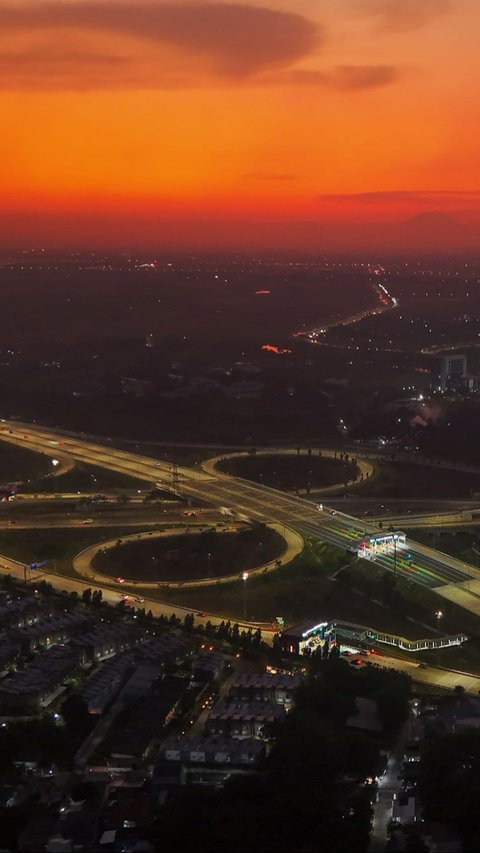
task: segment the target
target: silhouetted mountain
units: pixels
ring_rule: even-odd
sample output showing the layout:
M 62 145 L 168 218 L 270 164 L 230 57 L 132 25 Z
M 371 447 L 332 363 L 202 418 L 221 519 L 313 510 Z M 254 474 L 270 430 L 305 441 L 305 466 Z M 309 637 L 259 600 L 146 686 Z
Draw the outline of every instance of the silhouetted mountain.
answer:
M 394 238 L 407 246 L 446 247 L 468 247 L 473 246 L 478 239 L 478 229 L 469 225 L 460 222 L 448 214 L 440 212 L 425 212 L 417 215 L 394 226 Z

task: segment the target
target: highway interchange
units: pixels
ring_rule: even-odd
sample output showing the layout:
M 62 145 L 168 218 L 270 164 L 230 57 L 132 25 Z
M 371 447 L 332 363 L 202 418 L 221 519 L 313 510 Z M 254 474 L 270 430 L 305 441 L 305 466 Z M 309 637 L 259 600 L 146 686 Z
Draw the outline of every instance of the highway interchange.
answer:
M 178 491 L 183 495 L 235 512 L 239 516 L 263 522 L 274 522 L 291 528 L 304 536 L 313 537 L 345 549 L 367 534 L 378 533 L 378 529 L 369 522 L 269 487 L 219 473 L 206 463 L 205 468 L 178 467 Z M 73 459 L 139 478 L 165 488 L 171 488 L 171 466 L 167 463 L 145 456 L 75 437 L 37 426 L 4 421 L 0 427 L 0 439 L 51 455 L 65 454 Z M 374 560 L 379 566 L 407 577 L 416 583 L 441 591 L 442 587 L 480 580 L 480 571 L 429 547 L 409 542 L 407 551 L 413 557 L 408 563 L 400 550 L 395 557 L 392 553 L 377 553 Z M 480 614 L 479 600 L 472 594 L 468 609 Z
M 213 472 L 206 463 L 205 469 L 178 467 L 178 492 L 182 495 L 231 511 L 238 516 L 268 523 L 274 522 L 308 537 L 314 537 L 344 549 L 366 534 L 378 532 L 378 527 L 342 512 L 290 495 L 265 486 Z M 76 460 L 126 474 L 164 488 L 171 488 L 171 466 L 166 462 L 85 439 L 34 425 L 3 421 L 0 425 L 0 439 L 52 456 L 63 454 Z M 399 552 L 396 559 L 391 553 L 376 554 L 375 563 L 432 589 L 480 616 L 480 572 L 474 568 L 425 546 L 410 542 L 407 548 L 413 559 L 407 563 Z M 407 670 L 415 679 L 446 687 L 462 684 L 468 692 L 479 692 L 480 680 L 475 676 L 435 667 L 418 668 L 418 663 L 387 657 L 381 663 Z M 86 585 L 85 581 L 45 573 L 49 581 L 63 589 L 80 592 Z M 149 598 L 145 605 L 156 615 L 170 615 L 172 609 L 189 611 L 194 610 Z M 7 557 L 0 557 L 2 571 L 21 577 L 25 575 L 25 566 Z M 116 603 L 119 594 L 107 585 L 103 590 L 105 600 Z M 197 622 L 218 621 L 222 616 L 196 614 Z M 273 629 L 262 625 L 263 636 L 267 641 Z

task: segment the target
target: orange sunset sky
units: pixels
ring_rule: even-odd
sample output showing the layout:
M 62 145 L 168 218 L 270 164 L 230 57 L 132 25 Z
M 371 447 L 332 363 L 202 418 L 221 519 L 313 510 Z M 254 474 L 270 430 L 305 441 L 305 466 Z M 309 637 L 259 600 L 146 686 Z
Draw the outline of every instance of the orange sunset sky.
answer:
M 421 213 L 445 212 L 469 228 L 480 221 L 479 141 L 480 0 L 251 0 L 245 3 L 163 0 L 0 0 L 1 176 L 0 224 L 2 245 L 109 245 L 171 243 L 228 245 L 264 233 L 268 245 L 294 233 L 301 244 L 304 224 L 338 228 L 348 243 L 349 227 L 370 223 L 399 222 Z

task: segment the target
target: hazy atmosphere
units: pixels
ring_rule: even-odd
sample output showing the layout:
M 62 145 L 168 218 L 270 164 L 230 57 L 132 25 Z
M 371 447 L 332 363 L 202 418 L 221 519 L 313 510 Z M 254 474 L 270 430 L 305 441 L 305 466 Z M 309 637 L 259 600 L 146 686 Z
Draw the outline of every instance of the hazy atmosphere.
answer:
M 479 0 L 0 0 L 0 295 L 0 851 L 20 853 L 479 853 L 480 844 L 480 364 Z
M 68 0 L 0 0 L 0 82 L 2 111 L 0 220 L 2 245 L 124 247 L 167 245 L 236 247 L 309 246 L 443 247 L 447 238 L 451 246 L 472 247 L 480 229 L 480 198 L 476 178 L 478 170 L 478 38 L 480 7 L 476 0 L 268 0 L 237 3 Z

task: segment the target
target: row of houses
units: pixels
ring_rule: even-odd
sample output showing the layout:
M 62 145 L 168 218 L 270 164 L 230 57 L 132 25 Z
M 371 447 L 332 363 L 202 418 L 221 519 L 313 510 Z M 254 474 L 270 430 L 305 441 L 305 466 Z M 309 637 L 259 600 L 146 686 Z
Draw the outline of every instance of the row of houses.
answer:
M 25 627 L 34 624 L 44 617 L 45 613 L 37 597 L 32 595 L 20 596 L 12 596 L 5 591 L 0 591 L 0 625 L 5 629 Z
M 160 660 L 162 668 L 166 662 L 182 658 L 192 651 L 188 643 L 178 638 L 160 636 L 150 639 L 147 631 L 134 624 L 118 622 L 94 624 L 95 613 L 80 607 L 72 611 L 52 612 L 48 606 L 42 609 L 36 597 L 26 596 L 13 599 L 4 595 L 1 600 L 3 608 L 13 613 L 11 608 L 26 617 L 27 611 L 31 616 L 30 622 L 8 628 L 1 637 L 0 652 L 0 714 L 32 712 L 49 703 L 65 683 L 66 678 L 81 669 L 108 658 L 116 658 L 112 666 L 94 673 L 84 686 L 86 700 L 90 710 L 95 713 L 100 713 L 118 688 L 124 674 L 132 665 L 133 657 L 122 659 L 122 655 L 135 647 L 139 661 Z M 22 659 L 27 661 L 25 668 L 12 673 L 12 669 L 21 666 Z
M 219 735 L 208 735 L 199 737 L 179 736 L 169 738 L 162 744 L 159 755 L 163 760 L 188 764 L 203 764 L 220 765 L 227 764 L 240 767 L 250 767 L 258 764 L 260 760 L 265 754 L 265 743 L 256 738 L 248 738 L 240 739 L 233 737 L 226 737 Z
M 295 692 L 301 683 L 301 676 L 284 673 L 275 673 L 261 672 L 257 673 L 241 673 L 237 675 L 229 691 L 230 698 L 237 702 L 249 703 L 253 701 L 274 703 L 288 708 L 292 706 Z
M 0 713 L 4 714 L 22 712 L 28 709 L 35 710 L 40 706 L 46 706 L 54 697 L 59 689 L 63 689 L 63 684 L 67 676 L 80 668 L 80 657 L 77 650 L 68 646 L 54 646 L 37 655 L 32 663 L 24 670 L 19 670 L 9 677 L 2 680 L 0 687 Z
M 205 729 L 206 734 L 227 736 L 235 738 L 262 738 L 266 733 L 269 725 L 285 717 L 286 711 L 284 706 L 270 702 L 254 700 L 250 702 L 237 702 L 226 699 L 220 701 L 212 708 L 207 717 Z
M 191 645 L 178 636 L 161 635 L 118 654 L 101 664 L 81 686 L 77 693 L 85 700 L 90 713 L 100 715 L 130 677 L 131 678 L 127 692 L 136 697 L 142 690 L 146 693 L 153 682 L 161 673 L 167 663 L 180 663 L 193 652 Z M 154 666 L 148 670 L 145 665 L 152 661 Z
M 103 756 L 109 767 L 118 770 L 127 770 L 141 764 L 164 734 L 164 728 L 175 716 L 182 698 L 189 689 L 190 678 L 176 675 L 160 675 L 148 683 L 138 678 L 138 668 L 124 686 L 119 699 L 123 708 L 109 732 L 101 748 Z
M 15 629 L 9 632 L 7 637 L 20 645 L 21 653 L 25 655 L 33 653 L 37 650 L 59 644 L 65 644 L 81 630 L 93 624 L 92 616 L 82 610 L 73 610 L 75 611 L 60 614 L 50 615 L 32 624 Z
M 85 661 L 94 662 L 120 653 L 142 642 L 144 635 L 143 631 L 136 626 L 121 622 L 98 626 L 84 633 L 80 633 L 70 640 L 70 644 L 80 652 L 85 657 Z
M 288 673 L 275 673 L 263 672 L 254 672 L 238 673 L 232 683 L 229 690 L 229 698 L 234 701 L 247 703 L 252 701 L 267 702 L 282 705 L 288 708 L 292 706 L 294 693 L 301 683 L 301 676 Z M 195 662 L 193 673 L 195 679 L 202 682 L 212 680 L 219 681 L 225 672 L 225 660 L 222 654 L 209 650 L 201 653 Z
M 193 673 L 196 680 L 204 682 L 211 680 L 219 680 L 224 673 L 225 667 L 225 660 L 223 655 L 212 651 L 205 651 L 200 654 L 195 662 Z
M 252 672 L 244 673 L 240 672 L 233 679 L 225 695 L 208 712 L 202 734 L 184 734 L 167 738 L 160 747 L 158 771 L 164 780 L 174 778 L 182 784 L 187 780 L 213 784 L 218 784 L 226 767 L 230 768 L 229 772 L 243 772 L 257 768 L 266 753 L 266 740 L 271 725 L 283 719 L 293 705 L 295 692 L 298 688 L 301 680 L 299 676 L 286 673 Z M 214 653 L 206 653 L 196 662 L 196 666 L 204 667 L 203 672 L 212 674 L 221 668 L 222 657 Z M 179 772 L 175 776 L 174 767 Z

